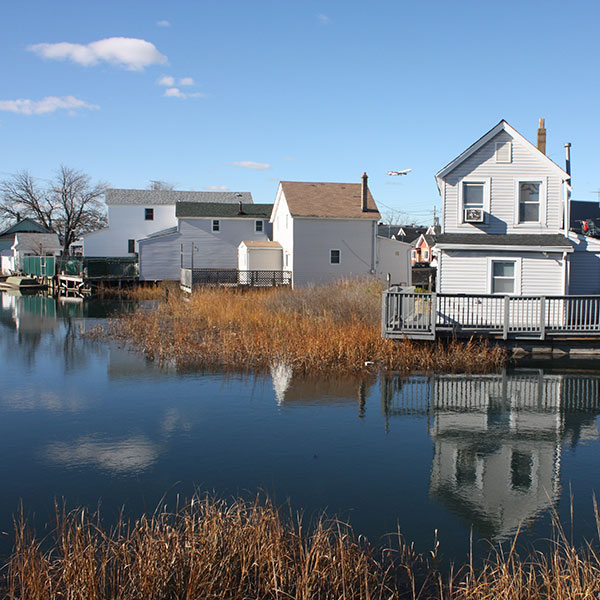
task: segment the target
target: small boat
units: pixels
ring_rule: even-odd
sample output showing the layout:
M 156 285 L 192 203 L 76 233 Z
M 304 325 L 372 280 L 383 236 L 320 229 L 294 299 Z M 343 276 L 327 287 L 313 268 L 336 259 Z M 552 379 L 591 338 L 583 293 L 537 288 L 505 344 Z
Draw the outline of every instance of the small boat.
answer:
M 0 287 L 6 289 L 33 290 L 44 289 L 46 286 L 40 283 L 37 279 L 29 277 L 21 276 L 9 276 L 6 280 L 0 283 Z

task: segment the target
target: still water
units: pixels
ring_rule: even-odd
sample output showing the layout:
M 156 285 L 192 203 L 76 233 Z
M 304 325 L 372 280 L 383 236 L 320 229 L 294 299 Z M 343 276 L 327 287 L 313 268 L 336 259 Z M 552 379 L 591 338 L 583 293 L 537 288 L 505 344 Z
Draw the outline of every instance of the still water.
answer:
M 600 370 L 573 362 L 544 369 L 532 365 L 486 376 L 442 375 L 403 377 L 373 373 L 361 376 L 298 377 L 281 367 L 263 376 L 179 372 L 172 366 L 159 366 L 116 344 L 96 341 L 82 335 L 100 322 L 115 306 L 0 294 L 0 299 L 0 533 L 0 557 L 10 551 L 11 520 L 21 501 L 41 534 L 52 520 L 54 500 L 64 498 L 70 506 L 98 506 L 109 521 L 124 506 L 126 515 L 134 516 L 191 495 L 196 490 L 250 497 L 263 490 L 281 504 L 288 502 L 310 520 L 324 512 L 339 515 L 376 543 L 398 527 L 422 552 L 431 549 L 436 528 L 444 557 L 461 561 L 467 554 L 472 530 L 477 552 L 487 551 L 485 540 L 508 540 L 521 525 L 526 540 L 547 538 L 552 511 L 568 522 L 573 495 L 575 538 L 592 537 L 595 529 L 591 499 L 600 482 Z

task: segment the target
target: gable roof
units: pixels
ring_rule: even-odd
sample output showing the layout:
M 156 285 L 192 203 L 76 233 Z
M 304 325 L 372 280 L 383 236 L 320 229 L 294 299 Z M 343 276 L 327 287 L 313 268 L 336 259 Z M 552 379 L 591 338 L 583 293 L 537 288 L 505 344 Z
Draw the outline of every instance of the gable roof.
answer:
M 527 149 L 559 174 L 563 179 L 567 180 L 571 177 L 560 167 L 523 136 L 508 124 L 505 120 L 501 120 L 500 122 L 439 171 L 435 176 L 439 189 L 441 179 L 446 176 L 458 166 L 502 131 L 506 132 L 514 139 L 521 141 Z
M 19 232 L 42 233 L 52 233 L 52 232 L 39 223 L 34 220 L 30 218 L 24 218 L 0 232 L 0 237 L 12 235 Z
M 245 240 L 240 243 L 240 245 L 244 245 L 249 248 L 256 248 L 277 249 L 283 249 L 280 243 L 275 241 Z
M 422 226 L 417 226 L 395 225 L 379 223 L 378 226 L 378 236 L 382 237 L 395 238 L 395 239 L 403 242 L 410 243 L 418 238 L 421 234 L 426 233 L 428 227 Z
M 150 206 L 165 205 L 174 205 L 181 202 L 224 203 L 228 203 L 237 204 L 240 200 L 245 204 L 253 204 L 253 199 L 251 193 L 247 192 L 217 192 L 199 191 L 151 190 L 121 189 L 107 189 L 105 196 L 105 201 L 107 205 L 146 205 Z
M 362 219 L 379 220 L 380 215 L 371 193 L 367 187 L 367 211 L 363 212 L 361 208 L 361 199 L 362 183 L 293 182 L 283 181 L 280 184 L 292 217 L 327 218 L 354 219 Z
M 269 218 L 273 207 L 273 204 L 250 204 L 246 205 L 242 203 L 240 212 L 240 205 L 237 201 L 235 204 L 210 202 L 177 202 L 175 216 L 179 218 L 194 217 L 233 218 Z
M 37 253 L 58 251 L 62 249 L 59 239 L 56 233 L 38 233 L 18 232 L 15 236 L 12 248 L 17 249 L 20 251 L 32 251 Z

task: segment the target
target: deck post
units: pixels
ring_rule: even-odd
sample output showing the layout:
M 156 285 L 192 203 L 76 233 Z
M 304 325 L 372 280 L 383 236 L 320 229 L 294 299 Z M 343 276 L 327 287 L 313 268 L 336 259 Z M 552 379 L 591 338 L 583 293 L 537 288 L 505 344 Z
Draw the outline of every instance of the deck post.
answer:
M 381 322 L 381 330 L 382 338 L 385 338 L 387 330 L 387 306 L 389 295 L 389 289 L 387 289 L 383 292 L 382 297 Z
M 545 341 L 545 328 L 546 330 L 545 324 L 546 318 L 545 301 L 546 299 L 543 295 L 540 299 L 540 339 Z
M 503 337 L 504 341 L 508 339 L 509 328 L 510 310 L 510 299 L 508 295 L 504 295 L 504 318 Z
M 434 340 L 435 340 L 436 334 L 437 308 L 437 293 L 430 293 L 430 300 L 431 304 L 430 309 L 430 329 Z

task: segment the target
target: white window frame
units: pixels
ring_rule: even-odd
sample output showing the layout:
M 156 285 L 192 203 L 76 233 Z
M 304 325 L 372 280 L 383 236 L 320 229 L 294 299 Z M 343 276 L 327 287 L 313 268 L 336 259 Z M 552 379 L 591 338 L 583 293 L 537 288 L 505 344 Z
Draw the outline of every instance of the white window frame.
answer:
M 502 141 L 500 142 L 496 142 L 495 145 L 495 162 L 498 163 L 505 164 L 512 163 L 512 142 L 506 141 Z M 499 147 L 504 145 L 508 145 L 509 149 L 509 156 L 508 160 L 499 160 L 498 155 L 498 151 Z
M 258 233 L 263 233 L 264 231 L 264 224 L 263 220 L 256 220 L 255 223 L 255 232 Z
M 537 229 L 540 225 L 544 226 L 547 225 L 547 178 L 519 178 L 514 180 L 514 223 L 515 227 L 523 228 L 532 227 Z M 520 222 L 520 183 L 536 183 L 540 184 L 539 195 L 539 221 L 534 221 Z
M 329 257 L 330 265 L 341 265 L 341 250 L 337 249 L 330 249 L 329 253 Z M 333 262 L 333 252 L 337 252 L 338 254 L 338 260 L 337 262 Z
M 218 219 L 212 219 L 211 222 L 211 231 L 214 233 L 220 233 L 221 229 L 220 228 L 220 220 Z
M 422 256 L 423 261 L 429 261 L 429 249 L 425 248 L 421 248 Z
M 482 177 L 480 178 L 472 177 L 462 179 L 458 183 L 458 208 L 457 223 L 460 225 L 469 226 L 487 224 L 488 222 L 488 214 L 490 213 L 491 197 L 491 177 Z M 478 224 L 468 223 L 464 221 L 463 189 L 465 183 L 470 184 L 481 184 L 484 186 L 483 193 L 483 199 L 484 221 Z
M 416 262 L 417 258 L 417 250 L 415 249 L 411 249 L 411 260 L 414 262 Z
M 522 258 L 518 257 L 497 256 L 499 255 L 487 258 L 487 294 L 498 296 L 510 295 L 511 296 L 520 296 L 522 288 L 522 279 L 521 275 L 522 271 Z M 493 264 L 496 262 L 514 262 L 514 288 L 512 294 L 493 294 Z

